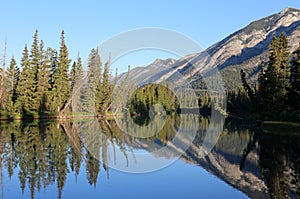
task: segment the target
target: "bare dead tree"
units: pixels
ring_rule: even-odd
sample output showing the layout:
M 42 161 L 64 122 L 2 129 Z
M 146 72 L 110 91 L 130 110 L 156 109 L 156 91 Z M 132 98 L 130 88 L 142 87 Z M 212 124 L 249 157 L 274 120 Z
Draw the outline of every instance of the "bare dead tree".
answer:
M 5 71 L 6 65 L 6 53 L 7 43 L 5 38 L 4 47 L 4 48 L 2 64 L 1 78 L 0 85 L 0 106 L 4 105 L 3 104 L 4 99 L 3 99 L 5 88 L 4 81 L 5 83 L 5 73 L 6 69 Z

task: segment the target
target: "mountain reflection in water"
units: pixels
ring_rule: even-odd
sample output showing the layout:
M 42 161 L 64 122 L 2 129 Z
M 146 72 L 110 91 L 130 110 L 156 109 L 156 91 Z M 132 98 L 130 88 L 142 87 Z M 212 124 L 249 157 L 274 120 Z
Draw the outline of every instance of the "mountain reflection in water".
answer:
M 180 157 L 180 161 L 190 165 L 195 165 L 203 168 L 211 174 L 252 198 L 300 198 L 300 135 L 288 135 L 283 132 L 274 134 L 262 132 L 261 130 L 252 130 L 240 127 L 226 127 L 212 151 L 203 158 L 201 148 L 210 122 L 208 118 L 196 118 L 172 117 L 168 116 L 162 129 L 154 136 L 142 139 L 133 137 L 121 131 L 115 121 L 98 120 L 94 119 L 78 121 L 35 121 L 31 123 L 22 122 L 8 123 L 0 123 L 0 180 L 3 198 L 10 197 L 5 191 L 5 184 L 15 175 L 18 180 L 18 186 L 24 192 L 25 188 L 29 190 L 32 199 L 37 193 L 51 185 L 55 184 L 57 188 L 57 198 L 63 198 L 63 189 L 66 185 L 67 179 L 73 173 L 76 181 L 80 172 L 86 171 L 86 180 L 92 186 L 101 187 L 101 182 L 97 182 L 100 173 L 104 172 L 107 178 L 115 178 L 110 175 L 110 167 L 121 163 L 123 167 L 135 167 L 138 163 L 134 157 L 139 153 L 152 153 L 154 159 L 171 159 L 181 152 L 180 148 L 173 147 L 164 153 L 156 153 L 156 150 L 164 146 L 174 138 L 176 130 L 184 118 L 192 124 L 199 121 L 200 125 L 193 143 Z

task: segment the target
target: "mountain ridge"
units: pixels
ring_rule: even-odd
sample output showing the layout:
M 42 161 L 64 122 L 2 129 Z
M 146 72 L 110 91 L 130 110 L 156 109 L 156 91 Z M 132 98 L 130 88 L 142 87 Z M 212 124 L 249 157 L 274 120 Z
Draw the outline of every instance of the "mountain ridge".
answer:
M 280 12 L 249 23 L 248 25 L 224 38 L 224 39 L 212 45 L 205 50 L 201 52 L 187 55 L 175 61 L 170 59 L 165 60 L 157 59 L 150 65 L 137 69 L 135 68 L 131 70 L 135 74 L 140 74 L 143 70 L 152 71 L 158 68 L 162 64 L 165 68 L 168 67 L 168 69 L 162 70 L 157 73 L 152 73 L 146 78 L 144 82 L 154 81 L 159 82 L 166 80 L 177 81 L 178 83 L 182 80 L 178 79 L 177 71 L 182 74 L 182 79 L 187 79 L 191 82 L 193 86 L 197 88 L 201 87 L 201 80 L 203 76 L 212 76 L 215 72 L 217 68 L 220 71 L 227 89 L 236 89 L 242 85 L 239 76 L 239 72 L 242 67 L 247 74 L 248 74 L 250 82 L 255 82 L 260 68 L 260 64 L 267 61 L 267 54 L 268 46 L 274 34 L 278 35 L 282 32 L 285 32 L 289 41 L 290 50 L 292 51 L 298 46 L 299 42 L 298 36 L 300 36 L 300 10 L 298 9 L 288 7 Z

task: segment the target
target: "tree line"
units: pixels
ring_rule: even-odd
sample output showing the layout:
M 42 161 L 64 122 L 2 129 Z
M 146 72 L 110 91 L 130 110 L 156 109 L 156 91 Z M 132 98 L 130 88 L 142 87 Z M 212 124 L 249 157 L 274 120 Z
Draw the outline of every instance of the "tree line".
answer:
M 226 93 L 227 107 L 226 111 L 229 118 L 237 119 L 264 120 L 300 121 L 300 42 L 297 49 L 291 53 L 285 33 L 281 33 L 279 36 L 274 35 L 268 49 L 268 61 L 264 63 L 261 63 L 260 70 L 257 81 L 252 88 L 247 81 L 247 73 L 241 68 L 240 75 L 242 86 L 234 90 L 227 90 Z M 202 114 L 211 113 L 212 104 L 212 98 L 207 91 L 203 91 L 199 96 L 199 106 Z M 221 99 L 217 96 L 212 96 L 217 102 Z
M 77 60 L 73 61 L 69 58 L 69 51 L 65 41 L 65 32 L 61 31 L 59 50 L 49 47 L 45 47 L 43 40 L 39 40 L 38 35 L 38 30 L 36 30 L 33 36 L 33 41 L 30 50 L 26 43 L 24 47 L 19 67 L 13 55 L 7 68 L 5 62 L 6 54 L 0 70 L 0 115 L 3 117 L 12 117 L 16 115 L 28 116 L 55 115 L 65 114 L 72 111 L 71 103 L 76 93 L 79 102 L 86 103 L 91 99 L 82 99 L 94 92 L 93 104 L 96 108 L 95 112 L 98 114 L 105 112 L 109 106 L 110 100 L 110 95 L 112 88 L 110 81 L 110 74 L 109 63 L 106 63 L 102 72 L 102 63 L 97 49 L 92 49 L 89 55 L 87 69 L 83 69 L 82 59 L 78 53 Z M 89 86 L 83 86 L 88 84 L 92 85 L 93 91 L 89 90 Z M 79 90 L 79 93 L 75 90 Z
M 177 98 L 173 91 L 169 88 L 167 84 L 163 85 L 156 84 L 152 83 L 153 84 L 146 84 L 143 86 L 139 87 L 135 90 L 131 96 L 129 106 L 129 110 L 132 115 L 138 115 L 144 118 L 146 121 L 150 119 L 148 114 L 150 110 L 155 104 L 159 104 L 163 107 L 166 112 L 166 114 L 170 114 L 175 113 L 178 111 L 179 107 L 179 103 Z M 151 110 L 155 112 L 159 112 L 159 110 Z
M 72 65 L 65 39 L 65 32 L 61 31 L 59 51 L 49 47 L 45 48 L 43 40 L 38 40 L 38 29 L 33 36 L 33 41 L 30 49 L 25 44 L 19 67 L 13 56 L 7 68 L 5 62 L 6 54 L 0 72 L 0 117 L 5 118 L 21 115 L 21 117 L 31 117 L 44 115 L 57 116 L 67 115 L 71 112 L 86 112 L 101 115 L 109 111 L 111 104 L 111 97 L 117 78 L 117 71 L 113 82 L 110 72 L 110 65 L 109 61 L 103 65 L 97 48 L 91 50 L 89 55 L 86 69 L 84 71 L 82 60 L 79 55 Z M 243 118 L 249 115 L 255 119 L 270 120 L 300 120 L 300 46 L 290 55 L 287 37 L 282 33 L 278 38 L 275 34 L 269 46 L 268 53 L 268 62 L 262 63 L 258 80 L 254 88 L 250 87 L 246 80 L 246 74 L 242 69 L 240 73 L 243 87 L 237 91 L 227 91 L 227 115 L 237 115 Z M 164 87 L 153 84 L 147 84 L 135 91 L 131 97 L 129 106 L 132 113 L 145 114 L 153 104 L 160 103 L 168 113 L 178 109 L 178 102 L 168 87 Z M 209 112 L 212 104 L 211 96 L 210 97 L 206 91 L 199 96 L 199 106 L 202 113 Z M 221 97 L 215 96 L 216 101 L 222 101 Z
M 287 38 L 283 32 L 278 37 L 274 35 L 268 49 L 268 59 L 267 63 L 262 63 L 258 80 L 254 88 L 250 87 L 246 80 L 246 73 L 241 69 L 241 77 L 244 90 L 247 94 L 249 107 L 253 116 L 262 120 L 284 120 L 299 121 L 300 117 L 300 45 L 291 55 Z

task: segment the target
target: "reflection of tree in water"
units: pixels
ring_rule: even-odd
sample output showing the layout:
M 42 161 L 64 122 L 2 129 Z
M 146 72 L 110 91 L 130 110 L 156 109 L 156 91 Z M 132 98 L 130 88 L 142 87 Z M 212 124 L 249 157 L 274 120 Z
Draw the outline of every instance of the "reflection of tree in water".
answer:
M 300 160 L 299 153 L 300 155 L 300 142 L 299 137 L 293 137 L 273 135 L 263 135 L 259 141 L 260 149 L 260 155 L 262 171 L 262 176 L 266 179 L 268 186 L 271 198 L 279 198 L 300 197 L 300 172 L 299 168 Z
M 3 154 L 5 164 L 8 170 L 9 177 L 13 176 L 13 171 L 18 165 L 19 171 L 18 175 L 22 192 L 24 192 L 26 185 L 26 183 L 31 193 L 31 198 L 34 198 L 36 188 L 39 192 L 43 186 L 45 189 L 47 186 L 56 182 L 58 190 L 58 198 L 61 198 L 63 188 L 65 184 L 68 171 L 67 159 L 69 152 L 73 150 L 68 142 L 68 138 L 61 127 L 55 123 L 40 123 L 36 122 L 31 124 L 21 123 L 17 123 L 4 126 L 1 130 L 5 132 L 8 139 L 5 150 Z M 70 160 L 77 160 L 73 156 Z M 69 165 L 77 165 L 71 163 Z
M 31 197 L 34 198 L 35 187 L 40 192 L 41 186 L 45 187 L 56 181 L 58 189 L 58 197 L 61 198 L 61 193 L 66 180 L 66 176 L 68 171 L 68 167 L 66 161 L 68 150 L 67 144 L 68 142 L 66 135 L 61 132 L 61 129 L 54 124 L 47 125 L 46 127 L 42 124 L 33 123 L 31 124 L 18 124 L 20 127 L 20 131 L 13 131 L 12 127 L 6 130 L 11 139 L 8 146 L 15 149 L 15 157 L 13 157 L 17 163 L 15 166 L 19 165 L 20 169 L 18 175 L 23 193 L 27 183 L 31 193 Z M 10 156 L 5 156 L 5 158 L 9 159 L 13 158 Z M 19 128 L 16 126 L 11 126 L 14 128 Z
M 82 144 L 80 139 L 77 133 L 77 125 L 73 123 L 69 122 L 62 122 L 61 125 L 69 140 L 71 147 L 69 147 L 68 153 L 70 168 L 72 172 L 75 172 L 75 176 L 76 182 L 77 184 L 77 176 L 78 176 L 80 171 L 81 163 L 82 157 L 81 159 L 82 153 Z
M 80 171 L 82 161 L 85 161 L 87 182 L 91 185 L 96 186 L 97 181 L 100 170 L 100 165 L 109 175 L 108 162 L 108 146 L 119 147 L 126 159 L 132 143 L 134 143 L 136 138 L 134 138 L 121 131 L 115 121 L 97 120 L 73 122 L 68 120 L 62 121 L 40 122 L 36 121 L 32 123 L 13 123 L 0 126 L 0 172 L 6 167 L 9 178 L 13 176 L 15 170 L 17 170 L 21 189 L 23 193 L 27 186 L 30 191 L 32 199 L 34 198 L 36 189 L 38 192 L 43 188 L 56 183 L 58 192 L 58 198 L 62 198 L 63 188 L 66 182 L 67 174 L 71 172 L 76 176 L 76 181 Z M 147 142 L 153 142 L 159 139 L 163 144 L 174 136 L 172 129 L 176 126 L 174 120 L 167 118 L 167 125 L 157 134 L 156 138 L 149 138 Z
M 244 151 L 242 160 L 240 166 L 242 170 L 244 167 L 244 161 L 246 160 L 247 156 L 256 146 L 258 143 L 259 153 L 259 160 L 261 173 L 261 177 L 265 180 L 268 187 L 269 195 L 270 198 L 300 198 L 300 136 L 294 136 L 265 133 L 266 132 L 257 131 L 251 138 L 247 146 Z
M 3 181 L 3 164 L 2 166 L 3 155 L 2 155 L 4 150 L 5 150 L 6 143 L 7 141 L 7 137 L 5 131 L 6 130 L 0 129 L 0 183 L 2 194 L 2 199 L 3 197 L 4 186 Z M 10 174 L 8 175 L 12 176 Z M 10 173 L 9 171 L 7 172 Z
M 128 163 L 128 157 L 136 147 L 144 147 L 151 152 L 165 145 L 173 139 L 182 122 L 185 129 L 193 129 L 195 122 L 199 122 L 199 118 L 187 115 L 172 117 L 167 115 L 165 125 L 155 136 L 147 138 L 135 138 L 121 131 L 115 121 L 98 120 L 72 122 L 67 120 L 58 122 L 52 122 L 44 123 L 40 122 L 28 123 L 14 123 L 0 126 L 0 171 L 7 170 L 8 176 L 17 175 L 19 179 L 21 188 L 24 193 L 26 187 L 30 190 L 32 199 L 36 192 L 49 185 L 56 184 L 58 191 L 58 198 L 61 198 L 68 173 L 72 173 L 77 177 L 80 171 L 82 161 L 85 161 L 86 168 L 86 177 L 90 185 L 96 186 L 101 166 L 108 176 L 109 169 L 108 166 L 109 159 L 116 161 L 116 155 L 109 157 L 109 150 L 114 150 L 112 154 L 116 153 L 117 147 L 123 154 Z M 219 153 L 226 154 L 239 154 L 242 152 L 235 150 L 239 144 L 245 146 L 248 139 L 249 142 L 243 153 L 241 164 L 241 170 L 244 169 L 243 163 L 251 151 L 258 149 L 261 176 L 265 181 L 268 187 L 271 198 L 284 198 L 289 196 L 295 198 L 300 196 L 300 140 L 299 136 L 293 136 L 266 134 L 259 132 L 253 133 L 250 131 L 237 131 L 225 130 L 222 134 L 214 150 Z M 193 143 L 193 147 L 200 147 L 204 138 L 206 137 L 208 127 L 211 123 L 208 118 L 200 118 L 200 127 Z M 197 157 L 196 150 L 193 154 L 194 148 L 190 148 L 185 156 L 193 157 Z M 218 124 L 212 124 L 218 129 Z M 244 139 L 246 143 L 239 143 Z M 139 145 L 137 141 L 144 144 Z

